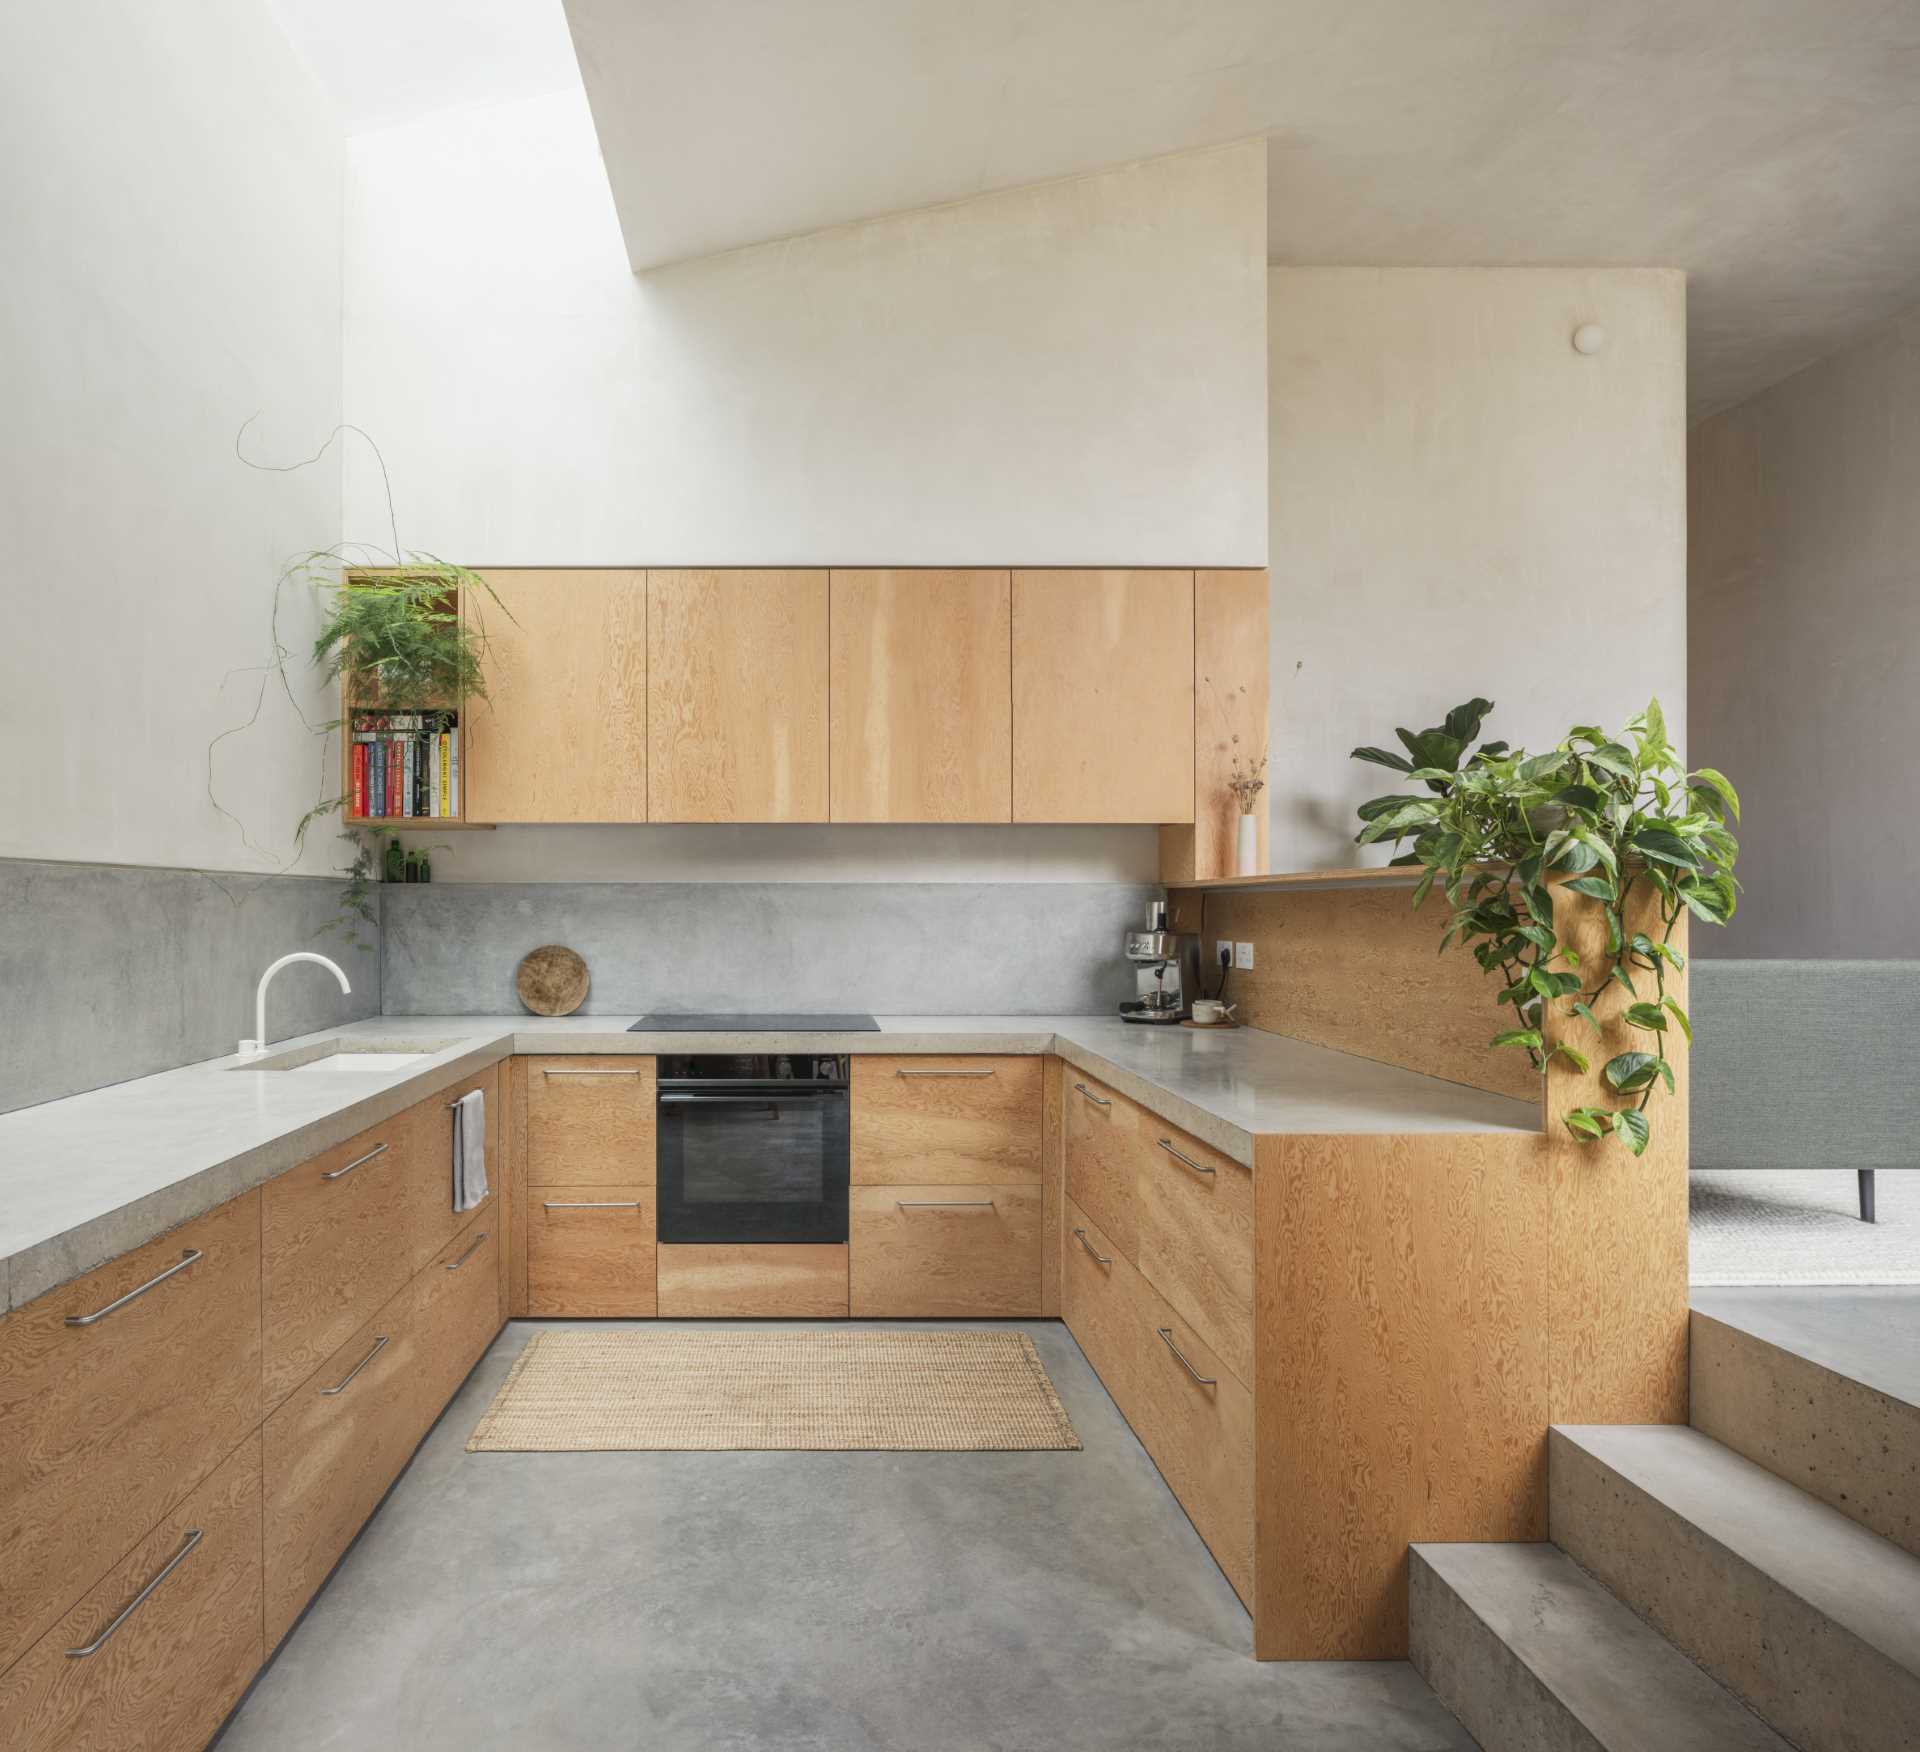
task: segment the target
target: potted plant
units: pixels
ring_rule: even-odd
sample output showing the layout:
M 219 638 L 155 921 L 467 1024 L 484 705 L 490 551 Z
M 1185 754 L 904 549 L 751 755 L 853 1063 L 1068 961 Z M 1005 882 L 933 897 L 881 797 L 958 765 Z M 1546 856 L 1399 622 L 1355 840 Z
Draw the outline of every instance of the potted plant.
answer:
M 1666 990 L 1667 971 L 1685 966 L 1669 939 L 1683 913 L 1718 926 L 1733 916 L 1739 887 L 1731 872 L 1739 849 L 1727 823 L 1739 820 L 1739 796 L 1725 776 L 1712 768 L 1682 769 L 1656 699 L 1615 738 L 1595 726 L 1575 726 L 1554 749 L 1536 756 L 1493 740 L 1468 753 L 1493 702 L 1477 698 L 1455 708 L 1441 725 L 1417 732 L 1395 730 L 1405 754 L 1371 746 L 1353 749 L 1353 758 L 1393 769 L 1423 789 L 1382 796 L 1360 806 L 1359 844 L 1413 842 L 1393 863 L 1425 867 L 1413 895 L 1418 907 L 1438 885 L 1451 909 L 1440 944 L 1469 946 L 1483 971 L 1501 978 L 1496 1004 L 1513 1008 L 1512 1024 L 1492 1036 L 1492 1047 L 1524 1050 L 1541 1073 L 1556 1054 L 1584 1073 L 1591 1067 L 1580 1047 L 1543 1027 L 1550 1014 L 1580 1021 L 1596 1040 L 1603 1031 L 1593 1003 L 1613 984 L 1625 989 L 1623 1020 L 1639 1037 L 1634 1050 L 1614 1054 L 1601 1069 L 1603 1084 L 1620 1105 L 1581 1105 L 1560 1116 L 1576 1140 L 1616 1137 L 1640 1155 L 1651 1137 L 1647 1109 L 1657 1089 L 1675 1090 L 1675 1075 L 1661 1047 L 1669 1027 L 1692 1039 L 1690 1018 Z M 1582 966 L 1555 922 L 1564 909 L 1602 909 L 1606 950 L 1600 965 Z M 1655 899 L 1659 932 L 1629 929 L 1628 910 L 1637 894 Z
M 425 556 L 412 556 L 400 567 L 353 571 L 322 587 L 325 617 L 311 656 L 329 680 L 345 676 L 347 697 L 354 702 L 400 710 L 424 709 L 487 694 L 483 666 L 485 635 L 478 614 L 463 614 L 462 597 L 474 605 L 483 594 L 498 604 L 498 598 L 482 577 L 461 567 Z

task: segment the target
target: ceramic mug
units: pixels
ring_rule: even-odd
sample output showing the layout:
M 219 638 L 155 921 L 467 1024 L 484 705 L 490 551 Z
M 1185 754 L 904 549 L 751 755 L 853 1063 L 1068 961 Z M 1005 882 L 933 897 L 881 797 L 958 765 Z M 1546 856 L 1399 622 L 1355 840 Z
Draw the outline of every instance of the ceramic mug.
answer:
M 1236 1006 L 1211 999 L 1197 999 L 1192 1006 L 1192 1018 L 1195 1023 L 1205 1026 L 1217 1026 L 1229 1021 Z

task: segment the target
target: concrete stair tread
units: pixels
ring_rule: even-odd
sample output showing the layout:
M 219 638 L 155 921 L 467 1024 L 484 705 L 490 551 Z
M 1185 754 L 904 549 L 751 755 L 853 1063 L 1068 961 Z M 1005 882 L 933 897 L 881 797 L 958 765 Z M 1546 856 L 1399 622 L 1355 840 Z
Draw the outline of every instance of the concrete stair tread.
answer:
M 1920 1675 L 1920 1559 L 1691 1427 L 1660 1425 L 1556 1426 L 1554 1437 L 1572 1443 L 1621 1478 L 1909 1673 Z
M 1871 1286 L 1792 1291 L 1756 1289 L 1698 1289 L 1691 1298 L 1694 1311 L 1904 1405 L 1920 1409 L 1920 1287 Z
M 1599 1745 L 1611 1752 L 1792 1752 L 1789 1743 L 1552 1544 L 1416 1544 L 1410 1549 L 1492 1632 Z

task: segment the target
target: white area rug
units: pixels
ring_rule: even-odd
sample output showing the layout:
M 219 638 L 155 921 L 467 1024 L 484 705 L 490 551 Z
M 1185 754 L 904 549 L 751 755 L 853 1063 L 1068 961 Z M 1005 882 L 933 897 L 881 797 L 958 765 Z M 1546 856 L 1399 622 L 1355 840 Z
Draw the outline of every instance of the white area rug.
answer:
M 1877 1224 L 1859 1221 L 1856 1177 L 1851 1171 L 1696 1171 L 1690 1175 L 1690 1279 L 1694 1285 L 1920 1285 L 1920 1169 L 1882 1170 L 1876 1177 Z

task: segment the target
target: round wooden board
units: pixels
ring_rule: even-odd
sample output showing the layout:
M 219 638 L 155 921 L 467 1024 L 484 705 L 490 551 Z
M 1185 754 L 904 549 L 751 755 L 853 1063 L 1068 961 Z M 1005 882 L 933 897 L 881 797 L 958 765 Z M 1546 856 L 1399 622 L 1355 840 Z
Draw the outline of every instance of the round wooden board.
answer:
M 589 990 L 588 968 L 581 957 L 567 947 L 547 944 L 532 951 L 519 964 L 516 975 L 516 987 L 519 998 L 530 1012 L 548 1017 L 572 1014 L 583 1002 Z

